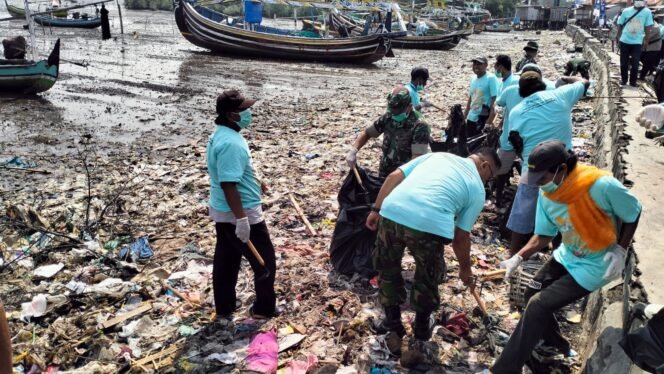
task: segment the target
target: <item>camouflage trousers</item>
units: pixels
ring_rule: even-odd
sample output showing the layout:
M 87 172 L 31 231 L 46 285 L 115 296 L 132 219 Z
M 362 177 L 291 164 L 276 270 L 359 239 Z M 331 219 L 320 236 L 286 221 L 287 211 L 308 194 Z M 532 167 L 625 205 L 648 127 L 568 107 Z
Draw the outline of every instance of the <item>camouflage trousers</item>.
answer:
M 381 217 L 378 229 L 377 239 L 373 254 L 373 264 L 380 277 L 379 286 L 379 300 L 383 306 L 401 305 L 406 301 L 406 291 L 402 274 L 402 260 L 406 246 L 415 260 L 416 266 L 413 284 L 410 297 L 410 305 L 414 311 L 427 313 L 436 310 L 440 304 L 438 285 L 442 275 L 441 271 L 445 268 L 443 255 L 444 245 L 450 242 L 450 240 L 440 236 L 411 229 L 390 220 Z

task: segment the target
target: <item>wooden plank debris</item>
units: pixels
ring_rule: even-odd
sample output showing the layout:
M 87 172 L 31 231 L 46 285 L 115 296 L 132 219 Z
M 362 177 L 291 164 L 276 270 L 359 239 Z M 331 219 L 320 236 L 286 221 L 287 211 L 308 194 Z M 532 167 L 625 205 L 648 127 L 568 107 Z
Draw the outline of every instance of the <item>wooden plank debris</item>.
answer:
M 120 323 L 144 313 L 147 311 L 152 309 L 152 304 L 149 302 L 144 302 L 143 304 L 132 310 L 126 313 L 122 314 L 103 322 L 101 324 L 104 329 L 114 326 Z

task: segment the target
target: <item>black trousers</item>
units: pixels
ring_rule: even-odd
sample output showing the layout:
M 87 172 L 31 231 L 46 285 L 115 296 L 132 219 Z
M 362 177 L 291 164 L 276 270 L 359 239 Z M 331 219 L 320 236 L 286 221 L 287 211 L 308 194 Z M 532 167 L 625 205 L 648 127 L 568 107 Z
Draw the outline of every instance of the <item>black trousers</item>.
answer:
M 629 75 L 629 84 L 636 85 L 638 71 L 642 48 L 642 44 L 627 44 L 620 41 L 620 64 L 621 78 L 623 83 L 627 83 Z
M 470 138 L 481 134 L 485 126 L 489 116 L 480 116 L 477 121 L 467 120 L 466 125 L 466 138 Z
M 265 221 L 251 226 L 250 239 L 265 262 L 265 268 L 259 263 L 246 244 L 241 242 L 235 235 L 235 225 L 230 223 L 216 223 L 217 240 L 214 258 L 213 271 L 213 284 L 215 304 L 217 315 L 224 316 L 232 314 L 235 309 L 236 301 L 236 288 L 242 256 L 246 258 L 253 269 L 256 294 L 256 300 L 254 304 L 254 313 L 270 317 L 275 312 L 276 300 L 274 286 L 276 267 L 275 253 Z M 265 272 L 266 267 L 271 274 L 266 279 L 258 280 Z
M 657 66 L 659 61 L 659 57 L 660 51 L 650 51 L 642 53 L 641 61 L 643 65 L 640 74 L 640 78 L 643 79 L 648 75 L 655 72 Z
M 558 324 L 554 316 L 554 312 L 591 293 L 579 285 L 561 264 L 552 257 L 540 270 L 535 276 L 525 295 L 528 302 L 524 313 L 501 355 L 490 370 L 494 374 L 508 374 L 521 373 L 523 366 L 530 357 L 534 349 L 542 338 L 546 345 L 556 347 L 566 354 L 570 348 L 569 343 L 562 335 Z

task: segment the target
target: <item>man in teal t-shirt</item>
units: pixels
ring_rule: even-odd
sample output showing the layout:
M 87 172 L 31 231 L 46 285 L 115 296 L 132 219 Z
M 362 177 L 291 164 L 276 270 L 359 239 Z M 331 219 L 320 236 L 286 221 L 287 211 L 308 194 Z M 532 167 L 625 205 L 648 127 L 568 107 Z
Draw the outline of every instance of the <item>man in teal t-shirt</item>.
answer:
M 267 189 L 256 177 L 248 144 L 240 132 L 251 124 L 252 118 L 251 108 L 256 101 L 245 97 L 237 90 L 229 90 L 222 93 L 217 99 L 216 107 L 218 116 L 216 120 L 217 127 L 208 144 L 206 153 L 210 186 L 209 213 L 215 224 L 217 236 L 213 268 L 213 286 L 216 311 L 218 318 L 230 318 L 237 307 L 237 302 L 235 289 L 243 255 L 247 259 L 255 274 L 256 300 L 250 308 L 250 314 L 257 319 L 273 317 L 277 314 L 274 286 L 276 267 L 275 253 L 263 215 L 261 205 L 261 190 Z M 248 242 L 252 243 L 265 262 L 262 266 L 248 247 Z
M 512 62 L 510 57 L 506 55 L 496 55 L 496 61 L 494 65 L 496 78 L 497 77 L 500 81 L 499 93 L 498 96 L 506 89 L 511 86 L 518 85 L 518 77 L 513 74 L 512 69 Z
M 617 23 L 618 29 L 616 42 L 620 45 L 620 65 L 622 85 L 626 85 L 629 77 L 629 84 L 635 88 L 637 85 L 637 76 L 640 58 L 641 54 L 645 47 L 649 39 L 650 30 L 654 23 L 652 13 L 645 5 L 645 0 L 635 0 L 633 6 L 625 9 L 621 14 Z
M 416 111 L 420 111 L 424 108 L 430 106 L 430 103 L 426 101 L 421 101 L 419 94 L 425 88 L 427 83 L 429 79 L 429 72 L 427 68 L 420 66 L 415 66 L 411 71 L 411 81 L 407 84 L 404 85 L 408 91 L 411 99 L 411 103 L 413 107 Z
M 528 305 L 502 353 L 491 369 L 492 374 L 519 373 L 538 343 L 543 339 L 544 345 L 556 348 L 566 356 L 572 354 L 570 344 L 562 335 L 554 314 L 558 310 L 584 297 L 622 275 L 625 263 L 627 252 L 638 224 L 641 208 L 640 202 L 619 181 L 608 174 L 590 166 L 577 164 L 577 156 L 567 150 L 565 145 L 558 141 L 549 141 L 538 145 L 531 154 L 530 165 L 524 178 L 527 183 L 539 186 L 541 192 L 538 204 L 534 236 L 518 253 L 508 260 L 501 262 L 501 267 L 506 268 L 508 277 L 516 270 L 521 262 L 536 252 L 548 246 L 559 231 L 562 235 L 562 243 L 551 258 L 534 277 L 524 295 Z M 580 212 L 592 211 L 589 215 L 598 218 L 593 222 L 585 217 Z M 596 242 L 601 235 L 603 242 Z
M 525 97 L 509 114 L 509 134 L 508 139 L 523 161 L 522 176 L 527 169 L 529 161 L 529 155 L 535 146 L 542 142 L 550 140 L 561 140 L 570 150 L 572 142 L 572 130 L 571 111 L 577 101 L 583 97 L 589 85 L 588 81 L 579 77 L 561 77 L 562 81 L 569 84 L 553 90 L 546 90 L 546 86 L 538 73 L 533 71 L 524 73 L 520 77 L 519 88 L 520 96 Z M 525 184 L 520 181 L 508 221 L 507 226 L 512 232 L 511 252 L 514 253 L 525 244 L 533 230 L 537 199 L 537 187 Z
M 503 88 L 500 95 L 496 101 L 496 105 L 504 108 L 503 112 L 503 116 L 500 127 L 502 130 L 499 143 L 498 155 L 501 161 L 501 168 L 498 170 L 496 180 L 494 185 L 496 189 L 496 205 L 500 207 L 502 204 L 502 198 L 504 187 L 508 181 L 509 177 L 508 173 L 511 169 L 516 158 L 516 153 L 508 139 L 510 128 L 509 116 L 512 109 L 516 107 L 523 99 L 519 93 L 519 76 L 511 75 L 514 79 L 515 83 Z M 536 64 L 528 64 L 523 68 L 521 73 L 532 71 L 536 72 L 541 76 L 541 70 Z M 543 78 L 542 80 L 546 86 L 546 90 L 551 90 L 555 89 L 555 85 L 551 82 Z
M 401 263 L 406 246 L 415 259 L 416 265 L 414 281 L 411 291 L 410 305 L 416 312 L 414 327 L 414 337 L 419 340 L 429 340 L 432 332 L 429 317 L 439 306 L 438 280 L 440 276 L 441 267 L 436 264 L 439 254 L 450 241 L 459 262 L 459 278 L 468 285 L 472 278 L 470 258 L 470 232 L 484 205 L 485 198 L 484 185 L 500 165 L 495 150 L 483 149 L 467 158 L 463 158 L 447 153 L 434 153 L 421 156 L 402 166 L 388 176 L 379 193 L 366 224 L 369 229 L 378 231 L 373 260 L 380 277 L 379 299 L 385 310 L 386 317 L 375 329 L 380 333 L 390 332 L 402 337 L 406 333 L 401 321 L 400 305 L 406 301 L 406 291 L 401 273 Z
M 487 72 L 488 60 L 484 57 L 477 57 L 472 60 L 472 68 L 476 76 L 471 79 L 467 104 L 464 114 L 467 122 L 467 136 L 471 137 L 481 133 L 486 123 L 495 116 L 494 109 L 495 100 L 499 93 L 500 83 L 497 77 L 493 74 Z

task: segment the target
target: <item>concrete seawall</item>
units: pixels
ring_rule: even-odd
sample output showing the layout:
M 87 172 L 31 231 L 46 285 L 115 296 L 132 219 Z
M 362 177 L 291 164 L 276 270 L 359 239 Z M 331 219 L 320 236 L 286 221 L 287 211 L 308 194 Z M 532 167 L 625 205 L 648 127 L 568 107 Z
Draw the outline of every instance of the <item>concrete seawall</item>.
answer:
M 637 180 L 639 184 L 649 183 L 642 175 L 630 154 L 635 152 L 634 145 L 636 135 L 643 137 L 641 129 L 635 123 L 634 119 L 642 104 L 644 93 L 634 88 L 623 89 L 620 85 L 619 63 L 617 55 L 610 51 L 610 41 L 605 44 L 577 26 L 569 25 L 566 29 L 567 34 L 573 39 L 575 44 L 584 46 L 584 55 L 592 64 L 591 78 L 597 81 L 593 106 L 596 129 L 593 137 L 595 153 L 591 159 L 596 166 L 609 170 L 641 199 L 644 207 L 640 224 L 639 231 L 645 231 L 644 218 L 649 206 L 648 197 L 634 188 Z M 628 263 L 625 282 L 616 282 L 594 293 L 588 298 L 584 314 L 584 331 L 585 341 L 579 349 L 581 355 L 585 362 L 585 373 L 630 373 L 641 372 L 638 368 L 633 367 L 629 359 L 616 343 L 622 338 L 624 329 L 629 329 L 635 326 L 626 326 L 625 319 L 629 302 L 646 301 L 650 290 L 641 279 L 645 277 L 643 266 L 636 267 L 644 256 L 652 256 L 652 252 L 656 250 L 646 238 L 637 236 L 634 244 L 635 254 Z M 648 274 L 653 279 L 657 278 L 657 274 Z

